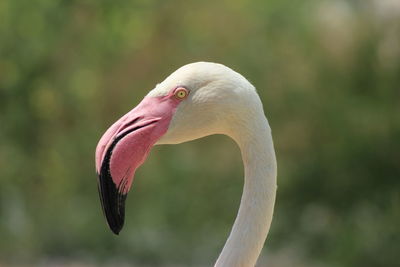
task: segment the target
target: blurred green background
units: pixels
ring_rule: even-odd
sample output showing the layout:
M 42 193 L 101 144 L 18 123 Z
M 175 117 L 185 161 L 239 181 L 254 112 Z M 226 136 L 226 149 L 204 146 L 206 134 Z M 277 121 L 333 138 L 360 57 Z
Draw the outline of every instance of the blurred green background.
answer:
M 321 1 L 303 0 L 156 1 L 34 0 L 2 0 L 0 7 L 0 266 L 36 265 L 111 266 L 211 266 L 221 250 L 236 215 L 243 183 L 241 158 L 237 146 L 226 136 L 213 136 L 181 145 L 156 147 L 139 171 L 128 199 L 126 224 L 120 236 L 114 236 L 106 225 L 99 202 L 94 167 L 94 150 L 99 139 L 108 126 L 136 105 L 150 89 L 181 65 L 197 61 L 220 62 L 243 74 L 255 85 L 263 101 L 273 132 L 279 168 L 279 188 L 273 224 L 258 266 L 398 266 L 400 245 L 400 0 Z

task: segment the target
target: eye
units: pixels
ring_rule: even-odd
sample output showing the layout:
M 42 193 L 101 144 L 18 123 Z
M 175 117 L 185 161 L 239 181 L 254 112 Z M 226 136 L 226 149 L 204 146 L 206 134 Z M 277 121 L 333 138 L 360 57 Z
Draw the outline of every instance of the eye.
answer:
M 181 100 L 187 97 L 189 93 L 189 92 L 186 88 L 182 87 L 179 87 L 175 90 L 174 95 L 177 99 Z

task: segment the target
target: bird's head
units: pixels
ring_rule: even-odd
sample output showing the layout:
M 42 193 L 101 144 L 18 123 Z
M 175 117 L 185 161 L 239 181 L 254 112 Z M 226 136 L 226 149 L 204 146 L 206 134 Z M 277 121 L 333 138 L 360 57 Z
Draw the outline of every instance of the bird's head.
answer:
M 107 130 L 98 143 L 96 151 L 96 167 L 100 197 L 104 213 L 111 229 L 116 235 L 121 231 L 124 221 L 124 204 L 136 170 L 145 160 L 153 145 L 158 144 L 176 144 L 213 134 L 225 134 L 230 135 L 238 129 L 247 119 L 253 115 L 255 109 L 263 109 L 253 86 L 242 76 L 229 68 L 220 64 L 201 62 L 185 65 L 173 73 L 149 92 L 139 105 L 122 117 Z

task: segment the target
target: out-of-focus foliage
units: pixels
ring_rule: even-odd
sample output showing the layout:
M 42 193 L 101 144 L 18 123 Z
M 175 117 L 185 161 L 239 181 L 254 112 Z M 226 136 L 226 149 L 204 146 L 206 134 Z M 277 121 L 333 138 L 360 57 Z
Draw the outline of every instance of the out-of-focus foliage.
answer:
M 0 264 L 37 264 L 75 262 L 98 265 L 124 263 L 153 266 L 176 265 L 211 265 L 218 255 L 230 230 L 239 204 L 243 177 L 240 154 L 235 144 L 226 137 L 216 136 L 181 145 L 156 147 L 146 163 L 137 173 L 135 183 L 127 201 L 127 222 L 120 236 L 114 237 L 105 224 L 98 199 L 94 166 L 94 152 L 98 139 L 110 124 L 137 104 L 145 94 L 179 66 L 193 61 L 211 61 L 223 63 L 246 76 L 258 89 L 273 131 L 279 167 L 279 186 L 275 217 L 259 266 L 395 266 L 399 263 L 400 235 L 400 2 L 396 0 L 333 1 L 287 0 L 182 1 L 8 0 L 2 0 L 0 7 Z

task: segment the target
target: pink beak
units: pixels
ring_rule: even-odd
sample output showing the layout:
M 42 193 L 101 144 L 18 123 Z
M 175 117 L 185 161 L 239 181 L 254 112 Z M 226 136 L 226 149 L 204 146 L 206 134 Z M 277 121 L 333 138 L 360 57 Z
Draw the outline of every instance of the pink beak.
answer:
M 145 97 L 140 104 L 117 121 L 104 133 L 97 146 L 96 151 L 96 170 L 98 177 L 98 187 L 103 210 L 109 226 L 114 233 L 118 234 L 123 227 L 125 214 L 125 201 L 133 180 L 136 169 L 145 161 L 152 147 L 167 131 L 171 120 L 179 103 L 177 99 L 171 95 L 159 97 Z

